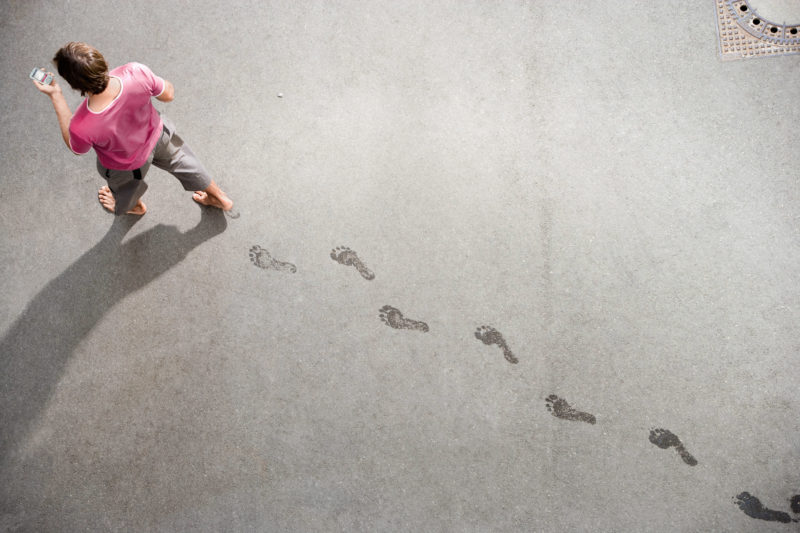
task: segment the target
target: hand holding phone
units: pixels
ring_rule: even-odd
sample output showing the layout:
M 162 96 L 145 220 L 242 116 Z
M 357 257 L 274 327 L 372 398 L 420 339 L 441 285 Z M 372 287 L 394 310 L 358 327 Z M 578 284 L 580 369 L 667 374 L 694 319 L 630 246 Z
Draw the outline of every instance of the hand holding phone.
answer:
M 37 67 L 31 72 L 30 77 L 33 81 L 32 82 L 38 90 L 52 98 L 56 95 L 61 93 L 61 89 L 53 74 Z
M 30 78 L 39 83 L 46 85 L 50 85 L 53 80 L 53 75 L 47 72 L 40 68 L 34 68 L 30 74 Z

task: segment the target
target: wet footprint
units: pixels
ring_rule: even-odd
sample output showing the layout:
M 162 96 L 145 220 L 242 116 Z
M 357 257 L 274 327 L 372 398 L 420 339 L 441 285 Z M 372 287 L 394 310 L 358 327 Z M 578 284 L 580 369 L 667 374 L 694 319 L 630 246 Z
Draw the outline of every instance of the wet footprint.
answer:
M 479 327 L 475 333 L 475 337 L 487 345 L 497 345 L 502 349 L 505 359 L 510 363 L 514 364 L 518 363 L 518 360 L 511 351 L 502 335 L 493 327 L 484 325 Z
M 652 429 L 649 436 L 650 442 L 663 449 L 667 449 L 671 447 L 675 447 L 684 462 L 692 467 L 699 463 L 686 449 L 678 437 L 669 430 L 658 428 L 660 429 Z
M 736 496 L 734 503 L 746 514 L 750 517 L 767 521 L 775 521 L 785 523 L 789 523 L 793 521 L 788 513 L 769 509 L 763 506 L 759 499 L 747 492 L 743 492 Z
M 429 332 L 429 327 L 425 322 L 408 319 L 403 316 L 402 312 L 395 308 L 385 304 L 380 310 L 379 318 L 389 326 L 396 329 L 404 329 L 415 330 L 425 332 Z
M 791 499 L 790 501 L 791 509 L 794 513 L 800 513 L 800 495 L 794 495 Z
M 333 250 L 332 250 L 330 255 L 332 259 L 345 266 L 354 266 L 363 277 L 368 280 L 372 280 L 375 276 L 373 272 L 366 267 L 354 251 L 347 247 L 341 246 Z
M 241 216 L 239 211 L 235 209 L 232 209 L 227 211 L 223 211 L 226 216 L 231 219 L 237 219 Z
M 571 407 L 567 401 L 555 395 L 550 395 L 546 400 L 546 406 L 553 416 L 567 420 L 576 421 L 580 421 L 592 424 L 596 424 L 596 419 L 594 415 L 576 410 Z
M 268 270 L 287 271 L 292 273 L 296 273 L 297 269 L 295 265 L 287 262 L 278 261 L 271 256 L 268 251 L 255 244 L 250 250 L 249 254 L 251 262 L 256 266 L 263 269 Z

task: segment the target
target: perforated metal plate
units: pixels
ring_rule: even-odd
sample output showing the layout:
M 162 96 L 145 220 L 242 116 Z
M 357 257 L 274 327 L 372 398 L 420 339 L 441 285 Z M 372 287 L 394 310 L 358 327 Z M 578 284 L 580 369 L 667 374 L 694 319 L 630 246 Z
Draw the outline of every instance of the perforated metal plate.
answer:
M 747 0 L 715 0 L 717 12 L 718 32 L 720 47 L 720 55 L 723 60 L 731 60 L 792 54 L 800 54 L 800 20 L 795 24 L 789 25 L 773 22 L 761 16 L 752 9 Z

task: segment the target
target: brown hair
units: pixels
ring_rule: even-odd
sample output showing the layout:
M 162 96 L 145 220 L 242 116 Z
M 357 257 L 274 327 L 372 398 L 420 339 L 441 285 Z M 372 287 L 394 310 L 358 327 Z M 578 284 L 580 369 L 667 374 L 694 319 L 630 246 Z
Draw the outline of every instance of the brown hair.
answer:
M 58 50 L 53 60 L 58 70 L 59 75 L 67 81 L 73 89 L 80 91 L 82 96 L 88 93 L 97 94 L 102 92 L 106 89 L 109 80 L 107 64 L 102 54 L 92 46 L 81 42 L 70 42 Z

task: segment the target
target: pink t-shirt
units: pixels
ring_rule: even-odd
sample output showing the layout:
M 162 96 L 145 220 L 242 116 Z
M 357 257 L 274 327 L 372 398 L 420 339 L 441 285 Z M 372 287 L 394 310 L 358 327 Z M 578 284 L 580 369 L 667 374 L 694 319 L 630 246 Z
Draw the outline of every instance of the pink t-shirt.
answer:
M 151 97 L 160 96 L 165 89 L 166 85 L 163 79 L 155 75 L 147 66 L 137 63 L 129 63 L 111 70 L 109 76 L 118 78 L 121 83 L 120 93 L 106 108 L 99 112 L 89 109 L 88 97 L 77 109 L 69 125 L 70 147 L 77 154 L 85 154 L 94 148 L 100 162 L 104 167 L 115 170 L 132 170 L 142 167 L 159 138 L 162 130 L 162 119 L 151 102 Z

